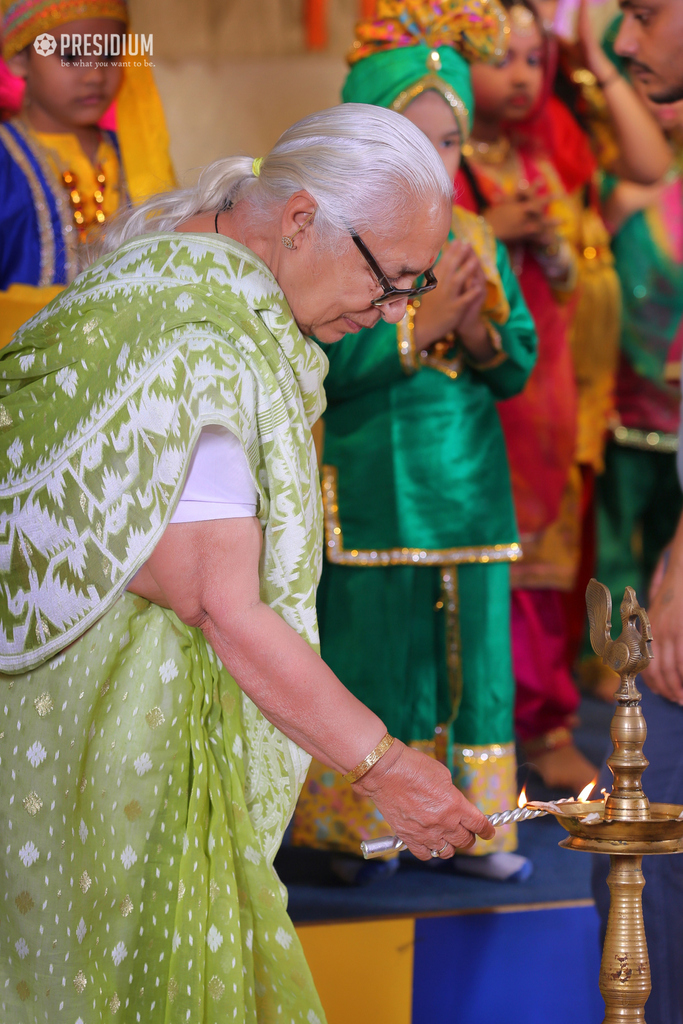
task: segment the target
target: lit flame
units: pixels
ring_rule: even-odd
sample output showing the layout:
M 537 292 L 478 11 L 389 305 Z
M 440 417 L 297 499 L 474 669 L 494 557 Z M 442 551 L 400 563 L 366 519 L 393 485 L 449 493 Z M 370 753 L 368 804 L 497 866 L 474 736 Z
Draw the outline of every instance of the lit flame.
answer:
M 518 801 L 518 807 L 521 808 L 525 807 L 528 802 L 526 794 L 526 786 L 524 786 L 519 796 Z
M 609 794 L 604 786 L 601 790 L 601 794 L 605 802 L 606 802 L 607 799 Z
M 577 798 L 577 802 L 584 802 L 592 792 L 595 787 L 597 783 L 597 775 L 591 782 L 584 787 L 580 793 Z

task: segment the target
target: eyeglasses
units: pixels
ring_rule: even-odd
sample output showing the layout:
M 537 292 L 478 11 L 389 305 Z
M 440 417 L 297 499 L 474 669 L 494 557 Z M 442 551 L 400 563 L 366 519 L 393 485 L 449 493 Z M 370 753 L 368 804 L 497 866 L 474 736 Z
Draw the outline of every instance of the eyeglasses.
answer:
M 383 294 L 375 299 L 371 300 L 371 304 L 376 307 L 380 307 L 384 305 L 398 300 L 415 298 L 433 290 L 438 282 L 431 268 L 425 271 L 425 284 L 421 286 L 407 289 L 400 289 L 392 287 L 388 279 L 379 266 L 373 255 L 359 236 L 353 229 L 348 228 L 354 243 L 366 261 L 382 290 Z

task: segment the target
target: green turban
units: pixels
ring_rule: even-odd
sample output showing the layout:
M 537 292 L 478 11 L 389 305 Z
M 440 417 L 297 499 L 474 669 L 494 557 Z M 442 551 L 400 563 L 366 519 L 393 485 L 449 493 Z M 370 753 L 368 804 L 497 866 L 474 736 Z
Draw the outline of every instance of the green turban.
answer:
M 468 62 L 451 47 L 446 46 L 433 50 L 421 44 L 377 52 L 353 64 L 344 84 L 342 94 L 343 101 L 373 104 L 402 112 L 417 95 L 429 89 L 439 92 L 452 108 L 460 127 L 463 141 L 468 137 L 471 128 L 474 103 Z

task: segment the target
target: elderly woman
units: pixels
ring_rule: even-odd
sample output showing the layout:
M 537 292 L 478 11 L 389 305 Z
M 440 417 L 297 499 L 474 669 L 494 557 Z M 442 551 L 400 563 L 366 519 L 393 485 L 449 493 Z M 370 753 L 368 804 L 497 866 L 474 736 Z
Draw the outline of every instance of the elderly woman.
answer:
M 383 721 L 347 691 L 318 656 L 315 599 L 321 556 L 321 505 L 310 426 L 322 412 L 326 359 L 310 335 L 328 343 L 384 320 L 399 322 L 416 279 L 432 266 L 449 230 L 451 184 L 435 149 L 405 117 L 372 106 L 348 105 L 311 116 L 287 131 L 263 161 L 229 158 L 205 170 L 196 189 L 156 197 L 110 229 L 106 254 L 21 330 L 0 360 L 4 479 L 0 483 L 2 544 L 0 781 L 4 887 L 0 997 L 4 1019 L 86 1021 L 117 1013 L 123 1021 L 320 1021 L 324 1017 L 271 865 L 312 754 L 350 779 L 420 859 L 448 855 L 494 833 L 484 816 L 457 792 L 445 767 L 388 736 Z

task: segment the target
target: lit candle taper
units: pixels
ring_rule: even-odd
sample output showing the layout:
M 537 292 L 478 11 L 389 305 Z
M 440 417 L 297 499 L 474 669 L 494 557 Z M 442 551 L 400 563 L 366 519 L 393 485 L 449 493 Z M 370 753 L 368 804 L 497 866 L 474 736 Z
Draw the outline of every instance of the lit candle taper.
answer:
M 574 802 L 573 797 L 550 802 L 535 801 L 531 803 L 527 803 L 525 792 L 523 789 L 519 801 L 520 805 L 516 808 L 493 813 L 486 816 L 489 822 L 495 826 L 501 826 L 515 822 L 520 822 L 549 814 L 560 809 L 558 805 L 565 803 Z M 369 859 L 381 856 L 394 851 L 400 851 L 407 848 L 402 840 L 395 835 L 363 841 L 360 845 L 364 859 Z M 595 781 L 586 786 L 577 799 L 577 803 L 585 800 L 595 786 Z

